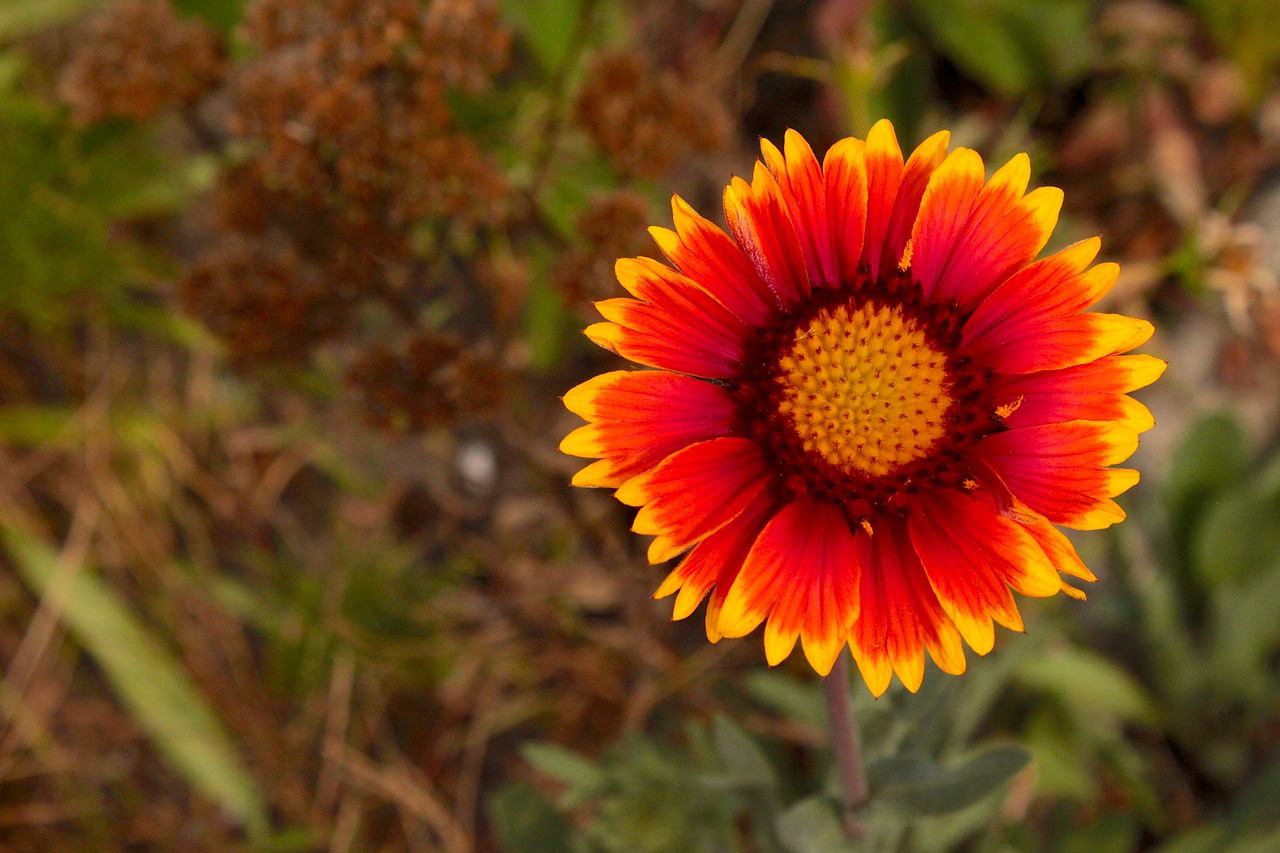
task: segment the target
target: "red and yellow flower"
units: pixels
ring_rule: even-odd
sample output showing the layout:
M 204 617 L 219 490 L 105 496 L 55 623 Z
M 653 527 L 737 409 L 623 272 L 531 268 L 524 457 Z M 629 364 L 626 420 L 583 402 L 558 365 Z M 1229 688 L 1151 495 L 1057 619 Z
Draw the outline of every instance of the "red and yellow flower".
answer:
M 727 234 L 675 197 L 673 229 L 650 229 L 671 266 L 644 257 L 619 260 L 616 275 L 631 296 L 597 303 L 605 320 L 585 330 L 595 343 L 653 370 L 617 371 L 595 377 L 565 394 L 565 406 L 589 422 L 563 439 L 565 453 L 596 459 L 573 478 L 575 485 L 614 488 L 620 502 L 639 508 L 632 530 L 654 536 L 648 558 L 656 564 L 688 551 L 655 594 L 676 596 L 673 616 L 684 619 L 709 595 L 705 623 L 710 640 L 746 635 L 762 623 L 769 664 L 785 660 L 799 640 L 812 667 L 825 676 L 847 642 L 872 693 L 882 694 L 894 673 L 912 691 L 922 683 L 925 649 L 940 669 L 957 674 L 966 668 L 962 640 L 981 656 L 994 646 L 994 622 L 1019 631 L 1023 624 L 1010 590 L 1029 596 L 1084 595 L 1061 578 L 1095 579 L 1058 526 L 1097 530 L 1125 518 L 1114 498 L 1138 481 L 1136 470 L 1110 467 L 1128 458 L 1154 420 L 1128 393 L 1153 382 L 1166 366 L 1158 358 L 1123 354 L 1149 339 L 1153 326 L 1141 319 L 1088 311 L 1117 280 L 1115 263 L 1092 264 L 1101 243 L 1094 237 L 1036 261 L 1057 220 L 1063 193 L 1054 187 L 1028 191 L 1029 159 L 1019 154 L 987 180 L 980 155 L 962 147 L 947 154 L 948 133 L 932 135 L 904 161 L 891 124 L 882 120 L 864 140 L 842 139 L 819 162 L 801 135 L 788 130 L 782 152 L 765 140 L 751 183 L 736 177 L 724 193 Z

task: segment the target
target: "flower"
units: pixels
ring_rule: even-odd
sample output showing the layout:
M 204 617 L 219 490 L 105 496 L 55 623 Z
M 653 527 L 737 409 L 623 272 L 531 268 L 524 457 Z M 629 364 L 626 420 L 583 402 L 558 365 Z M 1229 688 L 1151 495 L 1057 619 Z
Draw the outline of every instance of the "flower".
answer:
M 800 134 L 788 130 L 782 152 L 766 140 L 751 183 L 736 177 L 724 193 L 727 234 L 674 197 L 674 229 L 649 229 L 673 268 L 646 257 L 619 260 L 617 278 L 633 296 L 596 303 L 605 320 L 585 330 L 595 343 L 653 370 L 606 372 L 567 392 L 564 405 L 589 422 L 563 439 L 564 453 L 596 459 L 573 478 L 574 485 L 614 488 L 620 502 L 639 508 L 632 530 L 655 536 L 647 556 L 655 564 L 689 551 L 655 593 L 675 596 L 674 617 L 685 618 L 709 595 L 705 626 L 710 641 L 746 635 L 763 622 L 766 657 L 771 665 L 786 659 L 799 639 L 813 669 L 825 676 L 847 642 L 870 690 L 880 696 L 895 673 L 912 692 L 922 683 L 925 649 L 941 670 L 958 675 L 967 666 L 961 640 L 981 656 L 994 647 L 993 621 L 1017 631 L 1024 627 L 1010 589 L 1028 596 L 1083 595 L 1060 576 L 1096 580 L 1058 526 L 1097 530 L 1125 518 L 1113 498 L 1138 482 L 1137 471 L 1109 467 L 1129 457 L 1154 419 L 1129 393 L 1156 380 L 1166 364 L 1148 355 L 1121 355 L 1146 341 L 1154 329 L 1146 320 L 1086 311 L 1116 282 L 1114 263 L 1091 265 L 1101 244 L 1095 237 L 1036 261 L 1056 222 L 1063 195 L 1056 187 L 1027 191 L 1030 159 L 1021 153 L 986 181 L 983 161 L 972 149 L 947 150 L 949 133 L 930 136 L 905 162 L 890 122 L 880 121 L 864 140 L 849 138 L 832 145 L 821 164 Z

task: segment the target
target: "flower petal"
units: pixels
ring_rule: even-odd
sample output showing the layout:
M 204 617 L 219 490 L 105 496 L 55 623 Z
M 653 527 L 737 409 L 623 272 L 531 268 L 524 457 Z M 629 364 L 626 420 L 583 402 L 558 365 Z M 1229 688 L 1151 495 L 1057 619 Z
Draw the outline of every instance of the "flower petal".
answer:
M 695 211 L 680 196 L 672 196 L 674 231 L 654 227 L 649 231 L 664 254 L 682 272 L 709 292 L 722 304 L 745 322 L 753 326 L 762 325 L 783 307 L 782 299 L 765 284 L 741 250 L 725 232 Z
M 975 341 L 973 346 L 961 346 L 957 352 L 1000 373 L 1015 374 L 1067 368 L 1129 351 L 1146 342 L 1155 331 L 1150 321 L 1123 315 L 1090 312 L 1038 323 L 1016 323 L 1004 337 L 994 335 Z
M 583 469 L 573 480 L 574 485 L 618 487 L 629 478 L 651 468 L 667 456 L 690 444 L 728 434 L 737 413 L 733 402 L 720 387 L 682 375 L 659 371 L 616 371 L 598 376 L 570 390 L 563 399 L 567 409 L 592 422 L 573 431 L 560 443 L 560 451 L 570 455 L 607 460 L 608 465 Z
M 870 270 L 877 271 L 888 265 L 896 265 L 899 259 L 893 256 L 892 249 L 886 252 L 886 239 L 895 208 L 895 203 L 902 180 L 904 164 L 902 152 L 892 125 L 888 120 L 882 119 L 873 126 L 868 134 L 865 146 L 865 158 L 868 192 L 865 240 L 863 244 L 863 256 Z
M 911 265 L 912 277 L 920 283 L 926 296 L 931 295 L 964 234 L 965 227 L 983 189 L 986 175 L 981 157 L 972 149 L 958 148 L 950 153 L 930 177 L 919 206 L 919 211 L 911 233 L 912 254 Z
M 1079 312 L 1092 305 L 1114 285 L 1119 267 L 1106 262 L 1084 271 L 1097 252 L 1098 242 L 1094 239 L 1081 242 L 1030 265 L 1006 280 L 976 309 L 963 328 L 960 354 L 1004 373 L 1026 373 L 1072 367 L 1132 349 L 1148 339 L 1154 330 L 1148 321 L 1119 315 Z
M 1050 187 L 1041 188 L 1023 196 L 1030 174 L 1030 164 L 1027 155 L 1019 154 L 997 172 L 978 195 L 963 231 L 954 244 L 932 288 L 932 298 L 940 303 L 956 299 L 963 310 L 972 308 L 1010 275 L 1031 262 L 1045 245 L 1057 221 L 1063 198 L 1062 190 Z
M 878 697 L 884 692 L 895 670 L 908 690 L 917 691 L 923 677 L 925 648 L 944 671 L 957 674 L 965 670 L 965 662 L 960 634 L 941 606 L 909 538 L 906 525 L 898 518 L 886 517 L 875 521 L 872 536 L 858 536 L 865 568 L 861 575 L 860 615 L 851 632 L 849 644 L 855 660 L 872 693 Z
M 1135 431 L 1121 424 L 1089 421 L 1072 421 L 1020 428 L 994 434 L 983 440 L 971 451 L 993 467 L 1018 499 L 1053 523 L 1079 529 L 1098 529 L 1122 520 L 1125 513 L 1111 499 L 1137 482 L 1136 471 L 1107 468 L 1126 459 L 1137 449 L 1139 438 Z
M 614 495 L 626 505 L 642 507 L 631 528 L 638 533 L 668 537 L 674 549 L 680 550 L 706 538 L 736 517 L 758 497 L 772 478 L 759 446 L 748 439 L 729 437 L 697 443 L 676 452 L 650 470 L 627 481 Z
M 755 628 L 767 615 L 769 620 L 765 635 L 766 656 L 772 666 L 787 657 L 800 637 L 807 657 L 815 670 L 825 677 L 846 641 L 848 631 L 858 614 L 858 563 L 855 552 L 854 537 L 840 508 L 808 498 L 785 506 L 765 527 L 746 558 L 743 568 L 729 589 L 720 613 L 719 630 L 725 637 L 743 636 Z
M 983 498 L 945 489 L 918 496 L 909 520 L 910 537 L 944 610 L 954 621 L 962 636 L 978 654 L 987 654 L 994 641 L 991 619 L 1014 630 L 1022 630 L 1022 622 L 1009 592 L 1008 585 L 1025 595 L 1044 597 L 1058 593 L 1062 582 L 1043 550 L 1022 525 L 1005 516 Z
M 733 324 L 738 322 L 705 293 L 690 284 L 679 293 L 672 291 L 667 298 L 667 304 L 678 306 L 676 312 L 660 305 L 627 298 L 608 299 L 594 303 L 597 310 L 610 322 L 593 324 L 584 333 L 595 343 L 633 361 L 657 368 L 709 378 L 727 378 L 737 374 L 743 354 L 744 330 L 740 334 Z M 623 274 L 629 276 L 635 272 L 634 266 L 623 266 Z
M 697 282 L 653 259 L 641 257 L 618 259 L 615 264 L 615 273 L 621 285 L 638 299 L 656 306 L 690 323 L 705 326 L 708 334 L 739 345 L 754 329 L 719 302 L 714 295 Z
M 1027 374 L 998 375 L 988 387 L 987 393 L 997 406 L 1016 403 L 1016 407 L 1003 421 L 1009 428 L 1016 428 L 1075 420 L 1116 421 L 1140 433 L 1152 427 L 1155 423 L 1148 409 L 1126 394 L 1153 383 L 1166 369 L 1166 362 L 1148 355 L 1107 356 L 1095 361 L 1066 368 Z
M 1101 245 L 1100 239 L 1096 237 L 1077 242 L 1054 254 L 1026 266 L 1000 284 L 975 310 L 965 324 L 963 338 L 967 345 L 981 338 L 1003 336 L 1007 326 L 1025 322 L 1028 316 L 1035 322 L 1041 322 L 1046 318 L 1071 316 L 1093 305 L 1115 281 L 1116 265 L 1100 265 L 1105 271 L 1086 281 L 1080 280 L 1083 273 L 1096 257 Z
M 1018 520 L 1037 542 L 1048 558 L 1056 571 L 1068 574 L 1093 583 L 1097 578 L 1082 561 L 1071 542 L 1066 536 L 1044 517 L 1024 506 L 1019 506 L 1017 512 Z
M 920 210 L 923 196 L 934 172 L 946 159 L 950 135 L 949 131 L 941 131 L 931 136 L 919 145 L 906 161 L 884 237 L 885 245 L 880 268 L 881 275 L 891 274 L 902 259 Z
M 827 213 L 830 238 L 837 261 L 839 278 L 843 282 L 854 282 L 862 257 L 868 212 L 868 179 L 866 157 L 866 145 L 862 140 L 847 138 L 834 143 L 824 156 L 823 171 L 827 200 Z
M 778 297 L 784 306 L 795 305 L 810 296 L 810 283 L 803 252 L 777 182 L 767 168 L 757 161 L 751 185 L 736 176 L 724 193 L 724 209 L 729 230 L 759 276 Z
M 785 157 L 768 139 L 761 142 L 765 162 L 777 181 L 803 251 L 807 269 L 814 285 L 832 287 L 840 284 L 841 276 L 828 225 L 827 196 L 823 173 L 811 148 L 801 135 L 789 128 L 784 137 Z
M 683 619 L 691 614 L 714 586 L 722 587 L 726 591 L 739 572 L 748 553 L 767 521 L 774 513 L 773 503 L 764 499 L 753 501 L 739 516 L 697 544 L 685 559 L 673 570 L 655 593 L 653 598 L 663 598 L 679 590 L 673 609 L 673 619 Z M 719 634 L 711 638 L 713 642 L 719 639 Z

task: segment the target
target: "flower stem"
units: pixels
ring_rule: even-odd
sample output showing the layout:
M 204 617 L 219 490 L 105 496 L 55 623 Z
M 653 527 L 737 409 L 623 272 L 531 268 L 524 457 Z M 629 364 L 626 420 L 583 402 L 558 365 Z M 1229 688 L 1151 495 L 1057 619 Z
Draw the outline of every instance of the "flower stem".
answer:
M 864 835 L 865 829 L 856 817 L 856 812 L 867 800 L 868 788 L 863 766 L 859 737 L 850 702 L 850 678 L 847 658 L 842 654 L 831 672 L 823 681 L 827 709 L 836 761 L 842 790 L 842 814 L 846 831 L 853 836 Z

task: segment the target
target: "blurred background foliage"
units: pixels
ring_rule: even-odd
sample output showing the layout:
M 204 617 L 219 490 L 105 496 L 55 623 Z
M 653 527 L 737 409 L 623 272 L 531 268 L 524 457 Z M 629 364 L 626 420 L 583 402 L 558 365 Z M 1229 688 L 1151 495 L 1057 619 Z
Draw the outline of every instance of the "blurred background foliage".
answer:
M 1280 46 L 1275 0 L 652 0 L 0 0 L 0 846 L 7 850 L 514 851 L 880 851 L 1262 853 L 1280 850 Z M 820 148 L 890 116 L 906 146 L 941 126 L 994 162 L 1029 150 L 1040 181 L 1068 191 L 1055 246 L 1098 232 L 1124 272 L 1109 307 L 1158 320 L 1150 350 L 1172 362 L 1167 378 L 1145 396 L 1160 421 L 1140 452 L 1144 483 L 1126 498 L 1131 521 L 1078 543 L 1102 579 L 1087 602 L 1027 601 L 1029 633 L 1005 636 L 959 680 L 931 675 L 915 697 L 895 687 L 879 701 L 853 688 L 873 789 L 862 839 L 842 835 L 819 684 L 801 660 L 768 671 L 756 640 L 706 645 L 698 619 L 672 624 L 623 506 L 566 485 L 577 464 L 554 450 L 573 422 L 555 397 L 613 362 L 578 336 L 593 300 L 615 295 L 614 258 L 653 251 L 643 227 L 667 221 L 671 191 L 712 213 L 727 177 L 749 171 L 758 140 L 796 126 Z

